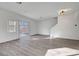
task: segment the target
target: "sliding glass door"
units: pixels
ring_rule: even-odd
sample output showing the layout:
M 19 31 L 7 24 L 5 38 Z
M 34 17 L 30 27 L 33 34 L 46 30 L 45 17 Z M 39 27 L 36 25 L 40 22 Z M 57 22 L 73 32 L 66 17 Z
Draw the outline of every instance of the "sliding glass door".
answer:
M 29 23 L 25 20 L 20 20 L 19 23 L 19 30 L 20 42 L 21 46 L 24 47 L 26 46 L 26 42 L 30 39 L 29 30 Z
M 19 27 L 20 37 L 24 37 L 28 35 L 26 34 L 29 34 L 29 25 L 27 21 L 25 20 L 20 20 L 19 25 Z

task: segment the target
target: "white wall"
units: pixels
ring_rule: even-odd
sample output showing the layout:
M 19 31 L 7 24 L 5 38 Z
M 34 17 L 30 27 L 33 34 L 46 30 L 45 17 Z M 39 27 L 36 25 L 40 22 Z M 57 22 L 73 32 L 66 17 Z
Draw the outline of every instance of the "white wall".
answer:
M 52 27 L 51 33 L 51 37 L 56 38 L 65 38 L 74 39 L 78 39 L 79 41 L 79 12 L 73 12 L 73 13 L 61 16 L 58 17 L 58 24 L 54 27 Z M 77 26 L 74 25 L 77 24 Z
M 44 20 L 38 21 L 38 34 L 47 35 L 49 35 L 51 27 L 52 28 L 55 24 L 56 26 L 57 20 L 57 18 L 49 18 Z
M 35 27 L 36 23 L 35 25 L 36 21 L 32 20 L 31 19 L 18 14 L 8 11 L 9 10 L 0 9 L 0 43 L 12 40 L 20 38 L 19 37 L 18 34 L 19 36 L 18 31 L 13 33 L 9 33 L 8 30 L 8 20 L 17 20 L 15 21 L 22 20 L 27 20 L 29 23 L 29 27 L 31 31 L 30 32 L 31 36 L 32 34 L 36 34 L 36 25 Z M 17 31 L 18 29 L 18 24 L 17 26 Z
M 32 20 L 29 22 L 29 26 L 30 34 L 31 35 L 37 34 L 37 21 Z

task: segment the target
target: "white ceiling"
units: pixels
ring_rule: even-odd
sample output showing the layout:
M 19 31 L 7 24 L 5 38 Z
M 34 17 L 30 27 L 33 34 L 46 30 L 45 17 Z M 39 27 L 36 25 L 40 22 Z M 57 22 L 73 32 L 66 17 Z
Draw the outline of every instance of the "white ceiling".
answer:
M 70 3 L 66 2 L 23 2 L 22 4 L 18 4 L 15 2 L 0 2 L 0 7 L 8 10 L 13 11 L 20 14 L 27 16 L 36 20 L 39 20 L 41 18 L 42 19 L 46 18 L 55 17 L 57 16 L 57 11 L 62 8 L 66 8 L 79 9 L 79 3 L 77 2 L 68 2 Z

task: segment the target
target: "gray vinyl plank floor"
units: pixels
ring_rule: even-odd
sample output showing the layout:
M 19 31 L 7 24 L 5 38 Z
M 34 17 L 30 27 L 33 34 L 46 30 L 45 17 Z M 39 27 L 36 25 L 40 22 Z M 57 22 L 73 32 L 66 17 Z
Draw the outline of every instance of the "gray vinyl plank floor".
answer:
M 26 37 L 26 41 L 24 38 L 24 42 L 21 42 L 23 39 L 16 40 L 3 43 L 0 43 L 0 56 L 45 56 L 46 53 L 48 49 L 52 49 L 66 47 L 75 49 L 79 50 L 79 41 L 77 40 L 63 39 L 48 39 L 48 36 L 34 36 L 29 40 L 28 41 Z

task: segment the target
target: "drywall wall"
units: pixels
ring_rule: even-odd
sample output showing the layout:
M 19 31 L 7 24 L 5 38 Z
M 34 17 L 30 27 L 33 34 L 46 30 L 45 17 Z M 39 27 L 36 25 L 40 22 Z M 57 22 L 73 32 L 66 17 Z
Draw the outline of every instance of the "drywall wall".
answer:
M 58 16 L 58 25 L 57 23 L 55 27 L 52 27 L 51 31 L 50 38 L 65 38 L 74 39 L 78 39 L 79 41 L 79 12 L 77 11 L 76 13 L 75 11 L 71 13 L 66 15 L 60 16 Z
M 38 34 L 37 33 L 37 21 L 33 20 L 29 21 L 29 29 L 30 35 Z
M 52 28 L 55 24 L 56 26 L 57 20 L 56 16 L 55 18 L 50 18 L 43 20 L 39 21 L 38 24 L 38 34 L 47 35 L 49 35 L 51 27 Z
M 33 19 L 32 21 L 31 19 L 20 15 L 9 11 L 8 10 L 0 9 L 0 43 L 12 40 L 17 39 L 19 38 L 19 34 L 18 29 L 19 31 L 19 26 L 17 22 L 17 28 L 16 26 L 17 31 L 16 32 L 12 32 L 12 33 L 8 31 L 9 26 L 8 25 L 9 20 L 14 20 L 18 22 L 21 20 L 27 20 L 29 22 L 29 26 L 30 32 L 29 31 L 30 35 L 36 34 L 36 28 L 35 24 L 36 26 L 35 22 L 36 23 Z

